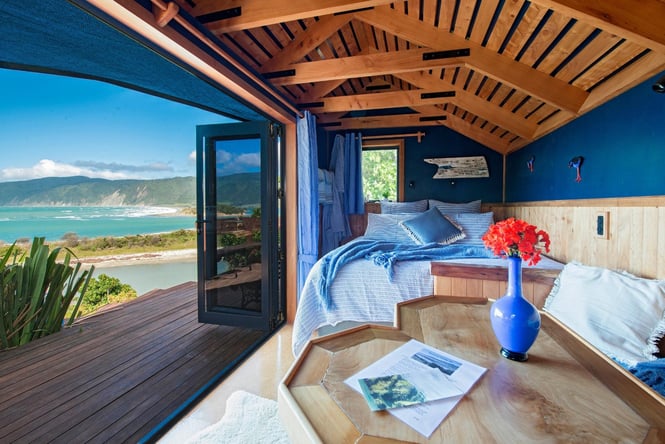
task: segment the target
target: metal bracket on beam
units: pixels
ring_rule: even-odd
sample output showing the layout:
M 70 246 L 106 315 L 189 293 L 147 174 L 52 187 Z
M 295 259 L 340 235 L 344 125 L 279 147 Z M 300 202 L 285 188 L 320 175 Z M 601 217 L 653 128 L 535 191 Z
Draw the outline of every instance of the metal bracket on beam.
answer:
M 288 70 L 283 70 L 264 73 L 263 72 L 263 76 L 267 79 L 270 79 L 295 76 L 296 74 L 296 70 L 294 69 L 286 69 Z
M 380 85 L 369 85 L 365 87 L 365 90 L 368 91 L 375 91 L 388 89 L 392 88 L 390 84 L 382 84 Z
M 423 61 L 442 59 L 449 58 L 470 56 L 470 48 L 461 48 L 463 49 L 449 50 L 429 52 L 423 54 Z
M 429 99 L 438 98 L 451 97 L 455 97 L 455 91 L 443 91 L 439 92 L 421 93 L 421 99 Z
M 307 103 L 302 103 L 297 105 L 299 109 L 316 108 L 320 108 L 325 106 L 325 102 L 311 102 Z
M 228 9 L 201 15 L 196 17 L 201 24 L 205 24 L 209 23 L 237 17 L 242 16 L 241 7 L 236 7 Z

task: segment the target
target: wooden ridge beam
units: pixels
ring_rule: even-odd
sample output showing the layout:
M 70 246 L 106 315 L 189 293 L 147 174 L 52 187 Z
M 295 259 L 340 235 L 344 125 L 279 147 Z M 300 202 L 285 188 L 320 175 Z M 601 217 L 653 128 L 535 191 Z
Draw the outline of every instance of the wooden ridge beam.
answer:
M 314 17 L 318 17 L 373 7 L 388 4 L 393 0 L 330 0 L 314 2 L 310 0 L 273 0 L 269 2 L 262 0 L 202 0 L 196 2 L 196 6 L 191 9 L 191 14 L 201 19 L 202 15 L 206 21 L 210 20 L 207 24 L 208 29 L 215 33 L 227 33 Z M 224 11 L 230 11 L 240 7 L 239 15 L 215 20 L 214 14 Z
M 440 68 L 463 65 L 465 57 L 457 57 L 429 60 L 423 60 L 424 54 L 433 52 L 426 49 L 416 49 L 396 52 L 389 52 L 366 54 L 340 58 L 292 64 L 284 68 L 295 71 L 294 75 L 272 78 L 271 82 L 275 85 L 289 85 L 381 75 L 388 75 L 396 73 Z M 265 70 L 261 71 L 265 74 L 270 74 Z
M 532 0 L 534 3 L 553 10 L 621 37 L 665 55 L 665 3 L 661 0 L 642 0 L 638 2 L 630 0 Z
M 550 104 L 556 107 L 577 113 L 588 96 L 587 92 L 548 75 L 531 67 L 499 54 L 476 43 L 462 38 L 399 12 L 388 7 L 378 7 L 371 10 L 356 12 L 355 18 L 372 25 L 377 28 L 416 44 L 436 50 L 440 48 L 459 47 L 469 47 L 472 55 L 465 61 L 466 66 Z
M 455 89 L 456 95 L 452 102 L 460 107 L 517 135 L 528 140 L 532 140 L 537 132 L 537 125 L 517 115 L 479 97 L 466 91 L 462 88 L 428 73 L 420 72 L 416 73 L 404 73 L 395 76 L 419 88 L 428 89 Z

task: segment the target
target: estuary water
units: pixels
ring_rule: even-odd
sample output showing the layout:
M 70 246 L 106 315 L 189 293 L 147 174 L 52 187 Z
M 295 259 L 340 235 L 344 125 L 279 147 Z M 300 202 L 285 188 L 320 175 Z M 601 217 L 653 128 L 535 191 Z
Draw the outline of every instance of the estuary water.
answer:
M 176 209 L 161 207 L 0 207 L 0 241 L 10 244 L 19 239 L 31 240 L 35 237 L 45 237 L 47 241 L 59 241 L 67 233 L 75 233 L 81 238 L 91 238 L 105 236 L 120 236 L 159 233 L 194 228 L 195 217 L 179 215 Z M 150 263 L 97 268 L 92 276 L 98 277 L 102 273 L 120 279 L 123 283 L 131 285 L 141 295 L 155 288 L 168 288 L 189 281 L 196 281 L 196 259 L 158 263 Z

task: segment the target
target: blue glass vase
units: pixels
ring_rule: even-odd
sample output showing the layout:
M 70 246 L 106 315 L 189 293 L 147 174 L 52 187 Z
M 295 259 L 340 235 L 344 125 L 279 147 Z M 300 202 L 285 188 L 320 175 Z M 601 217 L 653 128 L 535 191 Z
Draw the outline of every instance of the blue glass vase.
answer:
M 528 359 L 527 352 L 535 341 L 539 332 L 541 323 L 540 315 L 536 307 L 522 296 L 522 261 L 520 257 L 508 257 L 508 272 L 507 291 L 505 295 L 494 302 L 491 307 L 490 317 L 493 330 L 501 347 L 500 354 L 509 359 L 522 362 Z

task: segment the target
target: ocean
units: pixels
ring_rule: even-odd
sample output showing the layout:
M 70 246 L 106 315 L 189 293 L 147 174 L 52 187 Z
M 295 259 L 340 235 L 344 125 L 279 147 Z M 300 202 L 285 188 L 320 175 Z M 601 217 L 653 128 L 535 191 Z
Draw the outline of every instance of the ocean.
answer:
M 6 243 L 12 243 L 16 240 L 43 237 L 48 241 L 60 240 L 67 233 L 75 233 L 81 238 L 90 238 L 104 236 L 120 236 L 166 232 L 194 228 L 195 217 L 178 215 L 176 209 L 160 207 L 0 207 L 0 240 Z M 196 260 L 189 259 L 178 262 L 169 262 L 154 264 L 139 264 L 128 266 L 103 267 L 95 270 L 94 277 L 104 274 L 118 278 L 122 282 L 130 285 L 141 295 L 155 288 L 168 288 L 189 281 L 196 281 Z
M 194 229 L 195 217 L 179 215 L 176 209 L 161 207 L 0 207 L 0 241 L 11 243 L 19 239 L 26 239 L 30 240 L 34 237 L 45 237 L 47 241 L 61 240 L 66 233 L 75 233 L 81 238 L 88 238 L 104 236 L 120 236 L 166 232 L 182 229 Z

